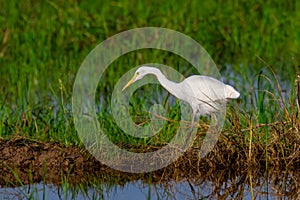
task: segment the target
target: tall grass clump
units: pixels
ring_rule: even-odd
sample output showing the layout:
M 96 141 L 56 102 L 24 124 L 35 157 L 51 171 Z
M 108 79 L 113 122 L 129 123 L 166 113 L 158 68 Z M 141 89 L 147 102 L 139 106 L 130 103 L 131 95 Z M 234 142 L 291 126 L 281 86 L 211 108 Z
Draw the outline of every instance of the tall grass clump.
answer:
M 264 62 L 267 72 L 259 72 L 256 76 L 256 89 L 252 92 L 255 97 L 255 101 L 247 105 L 247 111 L 230 106 L 227 115 L 227 122 L 224 128 L 224 133 L 221 138 L 220 146 L 215 149 L 215 153 L 219 153 L 226 152 L 227 158 L 231 156 L 233 160 L 238 158 L 239 162 L 236 164 L 242 166 L 244 162 L 249 166 L 256 166 L 267 169 L 270 168 L 290 169 L 299 165 L 300 161 L 299 157 L 300 143 L 299 128 L 300 124 L 298 100 L 300 95 L 298 90 L 299 84 L 299 79 L 297 74 L 292 77 L 295 81 L 293 86 L 287 91 L 282 88 L 280 81 L 271 67 Z

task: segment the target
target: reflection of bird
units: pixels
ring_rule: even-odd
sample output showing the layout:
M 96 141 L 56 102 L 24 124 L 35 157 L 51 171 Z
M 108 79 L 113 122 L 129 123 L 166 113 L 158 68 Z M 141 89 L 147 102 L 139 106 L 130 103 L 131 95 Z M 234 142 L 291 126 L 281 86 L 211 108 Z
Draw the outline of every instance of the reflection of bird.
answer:
M 225 101 L 228 99 L 234 99 L 238 98 L 240 94 L 231 86 L 225 84 L 218 80 L 211 77 L 199 75 L 194 75 L 189 77 L 178 83 L 170 81 L 166 77 L 159 69 L 153 67 L 143 66 L 138 68 L 135 73 L 131 80 L 123 87 L 122 92 L 129 86 L 136 81 L 142 79 L 145 75 L 150 74 L 155 75 L 162 86 L 169 92 L 176 97 L 188 103 L 191 107 L 193 112 L 193 116 L 197 115 L 208 115 L 217 112 L 222 104 L 218 103 L 219 102 Z

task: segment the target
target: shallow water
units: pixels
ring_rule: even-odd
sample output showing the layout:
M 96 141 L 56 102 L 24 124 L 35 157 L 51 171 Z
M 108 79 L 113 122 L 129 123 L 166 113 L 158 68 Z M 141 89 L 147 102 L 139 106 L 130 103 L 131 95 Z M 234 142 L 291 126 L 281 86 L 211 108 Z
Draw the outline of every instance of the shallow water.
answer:
M 184 181 L 179 182 L 171 181 L 166 184 L 145 184 L 140 181 L 128 182 L 124 185 L 114 185 L 100 184 L 87 187 L 77 187 L 64 185 L 60 186 L 56 186 L 51 184 L 45 184 L 41 183 L 37 184 L 26 185 L 19 187 L 12 188 L 12 187 L 4 188 L 6 187 L 0 189 L 0 199 L 30 199 L 28 198 L 37 199 L 115 199 L 119 200 L 126 199 L 138 200 L 145 199 L 176 199 L 180 200 L 191 199 L 252 199 L 253 196 L 256 199 L 268 199 L 279 198 L 278 188 L 272 183 L 267 184 L 261 177 L 261 184 L 256 186 L 251 190 L 250 185 L 237 181 L 242 177 L 236 177 L 236 180 L 229 180 L 226 182 L 219 184 L 214 183 L 210 181 L 199 183 Z

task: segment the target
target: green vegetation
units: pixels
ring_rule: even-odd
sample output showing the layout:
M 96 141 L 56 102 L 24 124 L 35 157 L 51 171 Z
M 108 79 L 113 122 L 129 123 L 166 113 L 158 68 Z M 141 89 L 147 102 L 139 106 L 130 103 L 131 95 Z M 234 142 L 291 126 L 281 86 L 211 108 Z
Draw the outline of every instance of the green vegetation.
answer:
M 78 69 L 83 60 L 94 47 L 107 38 L 122 31 L 138 27 L 163 27 L 179 31 L 190 36 L 201 44 L 208 52 L 219 67 L 224 79 L 235 86 L 242 94 L 240 103 L 233 102 L 234 106 L 229 109 L 225 132 L 237 132 L 249 135 L 249 124 L 256 126 L 280 122 L 288 130 L 297 130 L 298 111 L 295 103 L 297 95 L 294 85 L 300 64 L 300 22 L 297 18 L 295 1 L 208 1 L 201 3 L 197 1 L 165 1 L 161 2 L 143 1 L 96 1 L 92 2 L 71 0 L 65 1 L 2 1 L 0 3 L 0 114 L 0 137 L 10 137 L 16 135 L 24 135 L 34 139 L 56 141 L 68 145 L 72 144 L 81 145 L 74 128 L 71 107 L 72 86 Z M 105 78 L 99 87 L 96 99 L 104 98 L 98 109 L 99 120 L 104 124 L 106 129 L 118 143 L 133 139 L 123 135 L 114 122 L 108 104 L 113 86 L 123 74 L 134 66 L 153 61 L 172 66 L 185 75 L 192 73 L 192 71 L 185 71 L 189 66 L 184 60 L 157 50 L 140 50 L 126 55 L 114 62 L 105 74 Z M 145 123 L 150 118 L 144 108 L 154 102 L 147 102 L 147 97 L 141 92 L 134 95 L 137 99 L 132 98 L 131 113 L 135 120 Z M 166 126 L 161 138 L 162 142 L 172 134 L 175 124 Z M 258 136 L 267 141 L 271 136 L 264 136 L 269 126 L 262 126 L 256 131 L 264 133 Z M 176 106 L 169 109 L 168 118 L 176 119 Z M 276 84 L 277 79 L 283 86 L 283 92 Z M 138 142 L 149 144 L 149 141 L 143 140 Z M 273 69 L 278 79 L 271 74 Z M 149 87 L 145 86 L 144 91 L 149 91 Z M 159 86 L 156 91 L 163 91 Z M 167 95 L 162 97 L 166 101 Z M 270 71 L 267 65 L 272 66 Z
M 162 198 L 176 196 L 175 182 L 187 181 L 195 198 L 195 190 L 189 180 L 195 180 L 195 188 L 201 198 L 205 198 L 202 193 L 208 180 L 213 189 L 211 195 L 223 198 L 244 196 L 245 188 L 250 188 L 252 197 L 260 193 L 269 197 L 269 188 L 292 199 L 299 199 L 298 173 L 292 174 L 300 166 L 300 85 L 300 16 L 296 1 L 263 0 L 241 1 L 148 1 L 128 1 L 30 0 L 26 1 L 0 0 L 0 147 L 1 153 L 0 174 L 1 188 L 16 187 L 15 198 L 44 199 L 55 190 L 61 198 L 70 199 L 78 196 L 93 199 L 103 199 L 119 190 L 117 185 L 149 185 L 148 200 L 155 196 Z M 225 82 L 234 86 L 241 94 L 240 100 L 229 102 L 225 124 L 221 135 L 212 152 L 205 158 L 199 160 L 197 150 L 202 137 L 207 130 L 210 119 L 206 117 L 201 117 L 195 146 L 175 162 L 165 168 L 152 173 L 138 174 L 123 173 L 110 168 L 99 162 L 85 151 L 74 127 L 71 103 L 73 84 L 80 65 L 93 48 L 106 39 L 118 33 L 138 27 L 164 27 L 184 33 L 194 39 L 206 49 L 219 68 Z M 145 85 L 134 93 L 129 104 L 130 115 L 137 124 L 149 124 L 152 116 L 148 111 L 153 104 L 160 103 L 166 108 L 166 121 L 162 130 L 155 136 L 141 139 L 125 134 L 113 119 L 110 103 L 112 92 L 115 85 L 125 72 L 144 63 L 159 63 L 171 66 L 185 76 L 196 73 L 192 66 L 180 57 L 163 51 L 151 49 L 143 49 L 124 55 L 111 64 L 99 83 L 96 96 L 97 112 L 99 122 L 111 141 L 125 149 L 136 151 L 152 151 L 172 140 L 179 126 L 180 114 L 179 101 L 170 95 L 159 85 Z M 39 181 L 38 185 L 26 185 Z M 264 183 L 268 186 L 261 189 Z

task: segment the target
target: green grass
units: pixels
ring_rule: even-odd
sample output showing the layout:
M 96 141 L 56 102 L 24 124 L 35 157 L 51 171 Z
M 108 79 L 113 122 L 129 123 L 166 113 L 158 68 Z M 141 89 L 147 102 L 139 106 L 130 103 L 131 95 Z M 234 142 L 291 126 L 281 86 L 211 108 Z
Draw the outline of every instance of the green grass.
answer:
M 282 82 L 286 82 L 288 90 L 292 89 L 295 76 L 300 64 L 300 22 L 297 18 L 294 1 L 233 1 L 229 2 L 219 1 L 208 1 L 201 3 L 197 1 L 165 1 L 161 2 L 139 1 L 128 2 L 106 1 L 97 1 L 93 2 L 68 0 L 64 1 L 6 1 L 2 0 L 0 6 L 0 137 L 9 137 L 16 135 L 23 135 L 42 140 L 59 141 L 65 144 L 80 144 L 73 123 L 71 104 L 72 87 L 78 69 L 83 60 L 94 47 L 105 39 L 118 33 L 132 28 L 149 26 L 170 28 L 188 35 L 200 43 L 208 52 L 220 68 L 225 80 L 230 81 L 242 93 L 240 110 L 235 111 L 248 114 L 254 113 L 260 123 L 270 123 L 283 116 L 283 110 L 276 105 L 276 101 L 268 101 L 270 94 L 261 90 L 266 90 L 272 94 L 277 93 L 274 86 L 275 78 L 270 81 L 263 76 L 271 77 L 261 58 L 271 66 Z M 120 129 L 116 127 L 107 104 L 110 100 L 112 89 L 117 80 L 129 69 L 140 64 L 153 61 L 172 66 L 185 75 L 194 73 L 186 70 L 189 66 L 185 61 L 179 58 L 157 50 L 141 50 L 126 55 L 114 62 L 105 74 L 106 78 L 103 83 L 99 85 L 98 90 L 104 98 L 104 102 L 106 106 L 102 106 L 98 114 L 107 131 L 114 134 L 119 132 L 120 136 L 112 136 L 118 141 L 129 141 L 134 140 L 120 133 Z M 136 99 L 132 99 L 131 112 L 132 116 L 139 115 L 146 115 L 143 106 L 147 101 L 147 95 Z M 167 126 L 161 137 L 165 140 L 170 132 L 174 132 L 172 126 Z M 250 121 L 241 119 L 241 126 L 247 127 Z M 145 140 L 137 142 L 146 143 L 150 142 Z M 255 92 L 255 86 L 260 91 Z M 171 110 L 168 115 L 172 115 Z

